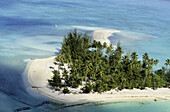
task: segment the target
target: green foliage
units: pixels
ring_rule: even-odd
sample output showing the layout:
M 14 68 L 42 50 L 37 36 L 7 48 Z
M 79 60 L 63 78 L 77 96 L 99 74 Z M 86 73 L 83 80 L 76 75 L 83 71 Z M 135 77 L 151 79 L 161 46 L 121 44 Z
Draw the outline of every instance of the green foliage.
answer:
M 72 86 L 73 88 L 77 88 L 79 85 L 76 81 L 72 81 Z
M 68 72 L 65 68 L 62 74 L 63 75 L 63 79 L 67 79 L 68 77 Z
M 52 78 L 53 79 L 48 80 L 49 84 L 53 87 L 61 87 L 61 80 L 59 71 L 55 70 L 54 69 L 53 74 L 54 74 Z
M 92 86 L 88 81 L 85 86 L 82 88 L 84 94 L 85 93 L 90 93 L 92 90 Z
M 165 74 L 165 79 L 167 82 L 167 86 L 170 86 L 170 70 L 168 70 Z
M 157 59 L 153 59 L 149 57 L 148 53 L 145 53 L 142 60 L 139 60 L 136 52 L 122 54 L 124 53 L 119 41 L 115 50 L 112 45 L 107 45 L 106 43 L 102 44 L 95 40 L 91 41 L 91 37 L 89 35 L 85 34 L 78 33 L 76 29 L 72 32 L 68 33 L 68 35 L 64 37 L 62 44 L 61 52 L 59 54 L 56 58 L 56 61 L 60 61 L 62 63 L 67 63 L 71 66 L 71 70 L 68 76 L 68 71 L 64 70 L 62 79 L 65 80 L 67 87 L 71 87 L 76 88 L 80 85 L 82 85 L 82 81 L 86 82 L 85 86 L 82 89 L 84 93 L 89 93 L 90 91 L 101 92 L 108 91 L 114 88 L 122 89 L 126 88 L 127 89 L 131 89 L 135 88 L 144 89 L 145 87 L 149 87 L 155 89 L 159 87 L 165 87 L 170 85 L 170 74 L 169 69 L 170 63 L 170 59 L 167 59 L 165 65 L 167 66 L 153 72 L 153 66 L 157 65 L 159 61 Z M 52 86 L 61 87 L 61 80 L 58 72 L 54 70 L 54 75 L 52 79 L 48 83 Z M 93 82 L 92 84 L 89 82 Z
M 70 93 L 69 89 L 67 87 L 63 89 L 63 93 L 65 94 Z

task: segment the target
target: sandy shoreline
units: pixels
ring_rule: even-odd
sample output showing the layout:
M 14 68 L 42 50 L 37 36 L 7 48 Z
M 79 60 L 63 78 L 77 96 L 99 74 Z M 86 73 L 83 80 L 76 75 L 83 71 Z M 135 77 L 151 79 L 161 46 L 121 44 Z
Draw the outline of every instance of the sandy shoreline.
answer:
M 107 38 L 111 36 L 112 36 L 113 33 L 121 32 L 117 30 L 97 30 L 93 32 L 93 36 L 94 40 L 99 41 L 103 44 L 105 41 L 109 46 L 111 44 L 109 39 Z
M 133 100 L 137 101 L 146 100 L 170 100 L 170 89 L 166 88 L 160 88 L 156 90 L 153 90 L 149 88 L 142 90 L 137 89 L 129 90 L 124 89 L 124 90 L 118 92 L 115 90 L 114 89 L 108 92 L 107 92 L 100 94 L 96 93 L 84 94 L 63 94 L 57 91 L 55 91 L 49 88 L 48 83 L 48 79 L 50 79 L 51 78 L 53 74 L 52 73 L 53 69 L 50 69 L 50 67 L 54 67 L 54 69 L 58 69 L 58 65 L 55 65 L 54 62 L 55 57 L 51 57 L 49 58 L 32 60 L 28 69 L 28 80 L 31 85 L 33 90 L 37 91 L 37 92 L 46 96 L 51 99 L 59 101 L 71 103 L 72 102 L 87 102 L 106 101 L 126 101 Z

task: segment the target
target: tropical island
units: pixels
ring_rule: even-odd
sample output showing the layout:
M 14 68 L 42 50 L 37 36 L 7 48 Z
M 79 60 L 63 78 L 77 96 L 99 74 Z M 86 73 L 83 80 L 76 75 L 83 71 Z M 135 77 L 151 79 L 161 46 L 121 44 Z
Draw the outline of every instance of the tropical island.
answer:
M 96 41 L 97 39 L 92 41 L 91 36 L 86 34 L 78 33 L 76 29 L 72 32 L 69 32 L 67 36 L 64 36 L 60 53 L 56 56 L 45 59 L 37 59 L 32 61 L 29 68 L 28 73 L 28 79 L 33 89 L 46 96 L 55 100 L 70 102 L 95 101 L 106 101 L 113 100 L 111 101 L 134 100 L 145 100 L 149 99 L 164 100 L 170 99 L 170 88 L 169 90 L 170 82 L 170 59 L 166 60 L 165 66 L 158 70 L 153 71 L 153 67 L 157 65 L 160 62 L 156 59 L 150 58 L 149 57 L 148 53 L 145 53 L 142 60 L 139 60 L 136 52 L 128 53 L 124 53 L 119 41 L 116 47 L 111 44 L 106 42 Z

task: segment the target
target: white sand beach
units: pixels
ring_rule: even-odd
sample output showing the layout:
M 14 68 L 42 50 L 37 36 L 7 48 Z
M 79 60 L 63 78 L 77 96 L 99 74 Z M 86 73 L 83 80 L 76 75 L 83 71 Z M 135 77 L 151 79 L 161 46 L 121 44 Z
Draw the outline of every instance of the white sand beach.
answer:
M 37 92 L 46 96 L 51 99 L 64 102 L 85 102 L 104 101 L 126 101 L 133 100 L 137 101 L 146 100 L 154 100 L 156 99 L 157 101 L 162 100 L 170 100 L 170 89 L 166 88 L 160 88 L 156 90 L 153 90 L 149 88 L 144 89 L 146 90 L 141 90 L 137 89 L 129 90 L 125 89 L 121 91 L 117 91 L 114 89 L 110 91 L 100 94 L 99 93 L 81 94 L 80 93 L 76 94 L 70 93 L 72 94 L 64 94 L 61 92 L 53 90 L 49 87 L 48 83 L 48 79 L 50 79 L 53 75 L 52 71 L 55 69 L 58 70 L 58 65 L 53 63 L 55 62 L 55 60 L 55 57 L 49 57 L 51 58 L 39 59 L 33 59 L 28 69 L 28 80 L 31 85 L 33 90 L 37 91 Z M 68 69 L 67 65 L 65 63 L 65 68 Z
M 99 41 L 103 44 L 105 41 L 109 46 L 110 44 L 110 39 L 109 41 L 108 37 L 112 36 L 113 33 L 121 32 L 117 30 L 97 30 L 93 32 L 93 36 L 94 40 Z

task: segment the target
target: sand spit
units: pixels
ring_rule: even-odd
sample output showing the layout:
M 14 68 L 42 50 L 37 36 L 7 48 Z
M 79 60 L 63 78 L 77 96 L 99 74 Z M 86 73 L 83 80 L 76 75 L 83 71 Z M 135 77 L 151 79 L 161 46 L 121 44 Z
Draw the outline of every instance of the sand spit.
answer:
M 170 89 L 166 88 L 160 88 L 156 90 L 153 90 L 149 88 L 144 89 L 146 90 L 141 90 L 137 89 L 129 90 L 125 89 L 121 91 L 117 91 L 114 89 L 110 91 L 100 94 L 99 93 L 81 94 L 80 93 L 76 94 L 70 93 L 72 94 L 64 94 L 61 92 L 53 90 L 49 87 L 48 83 L 48 79 L 50 79 L 53 75 L 52 71 L 55 69 L 57 70 L 59 69 L 58 65 L 56 65 L 55 61 L 55 57 L 51 57 L 49 58 L 42 59 L 38 59 L 32 60 L 32 61 L 28 69 L 28 80 L 31 85 L 33 90 L 37 91 L 37 92 L 46 96 L 51 99 L 59 101 L 71 103 L 74 102 L 85 102 L 104 101 L 126 101 L 133 100 L 137 101 L 146 100 L 157 100 L 155 101 L 164 100 L 170 100 Z M 68 69 L 67 65 L 65 63 L 65 68 Z
M 121 32 L 117 30 L 97 30 L 93 32 L 93 36 L 94 40 L 99 41 L 102 43 L 106 42 L 109 46 L 111 44 L 109 39 L 107 38 L 111 36 L 112 36 L 113 33 Z

